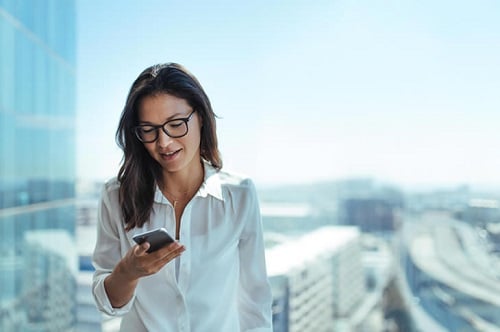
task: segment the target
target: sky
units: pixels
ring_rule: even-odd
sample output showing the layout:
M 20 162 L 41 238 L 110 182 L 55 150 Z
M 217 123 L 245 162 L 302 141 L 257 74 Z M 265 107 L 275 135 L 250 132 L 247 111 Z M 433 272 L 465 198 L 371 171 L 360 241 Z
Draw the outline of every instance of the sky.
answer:
M 217 122 L 220 148 L 225 168 L 251 176 L 259 184 L 303 183 L 361 177 L 368 177 L 406 187 L 475 185 L 500 186 L 500 2 L 493 0 L 462 1 L 436 0 L 242 1 L 185 1 L 127 0 L 115 1 L 77 0 L 77 176 L 84 180 L 102 180 L 115 176 L 121 162 L 121 153 L 113 138 L 130 85 L 142 70 L 155 63 L 180 62 L 196 75 L 206 91 L 219 118 Z

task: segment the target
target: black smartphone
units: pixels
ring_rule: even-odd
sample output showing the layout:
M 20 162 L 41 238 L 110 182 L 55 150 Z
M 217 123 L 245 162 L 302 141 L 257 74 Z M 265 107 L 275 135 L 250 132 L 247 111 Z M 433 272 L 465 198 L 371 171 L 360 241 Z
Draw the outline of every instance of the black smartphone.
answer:
M 150 246 L 147 251 L 149 253 L 153 252 L 175 241 L 171 236 L 170 236 L 165 228 L 159 228 L 154 230 L 135 235 L 132 239 L 139 245 L 145 242 L 149 242 Z

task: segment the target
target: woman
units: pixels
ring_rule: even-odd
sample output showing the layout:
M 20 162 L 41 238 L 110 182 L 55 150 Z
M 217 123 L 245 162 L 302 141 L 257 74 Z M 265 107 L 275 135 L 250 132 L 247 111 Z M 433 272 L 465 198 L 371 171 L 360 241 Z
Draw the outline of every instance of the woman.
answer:
M 256 190 L 250 179 L 223 171 L 217 144 L 215 117 L 208 98 L 197 79 L 181 65 L 170 63 L 150 67 L 143 71 L 132 85 L 116 133 L 117 142 L 125 154 L 117 178 L 109 181 L 104 186 L 100 203 L 97 241 L 93 257 L 96 270 L 93 280 L 93 292 L 98 308 L 107 314 L 123 316 L 120 331 L 198 331 L 202 332 L 223 331 L 272 331 L 271 305 L 272 298 L 266 272 L 261 221 Z M 136 244 L 133 240 L 134 235 L 162 227 L 166 228 L 176 241 L 148 254 L 149 243 Z

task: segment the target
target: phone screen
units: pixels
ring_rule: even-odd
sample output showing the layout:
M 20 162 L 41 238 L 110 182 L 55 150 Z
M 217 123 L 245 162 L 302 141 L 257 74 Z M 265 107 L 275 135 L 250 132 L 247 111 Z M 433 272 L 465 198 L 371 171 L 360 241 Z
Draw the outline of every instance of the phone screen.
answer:
M 133 239 L 137 244 L 141 244 L 145 242 L 149 242 L 150 246 L 147 251 L 148 253 L 153 252 L 173 242 L 174 242 L 173 238 L 169 235 L 165 228 L 160 228 L 154 230 L 139 234 L 134 236 Z

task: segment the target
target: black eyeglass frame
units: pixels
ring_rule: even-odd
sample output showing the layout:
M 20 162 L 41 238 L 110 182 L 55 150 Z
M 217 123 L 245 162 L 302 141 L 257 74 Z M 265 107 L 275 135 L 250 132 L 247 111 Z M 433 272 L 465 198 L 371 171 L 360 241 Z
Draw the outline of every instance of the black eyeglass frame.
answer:
M 183 118 L 177 118 L 168 120 L 164 123 L 160 125 L 140 125 L 133 127 L 134 134 L 140 142 L 145 143 L 151 143 L 157 141 L 159 136 L 159 129 L 161 128 L 164 133 L 168 136 L 172 138 L 180 138 L 185 136 L 188 134 L 189 128 L 188 123 L 191 119 L 196 110 L 193 110 L 187 117 Z M 171 135 L 165 128 L 166 125 L 171 122 L 175 122 L 178 121 L 183 121 L 186 129 L 182 135 Z M 141 138 L 140 131 L 142 127 L 151 127 L 155 132 L 155 138 L 152 140 L 144 140 Z

